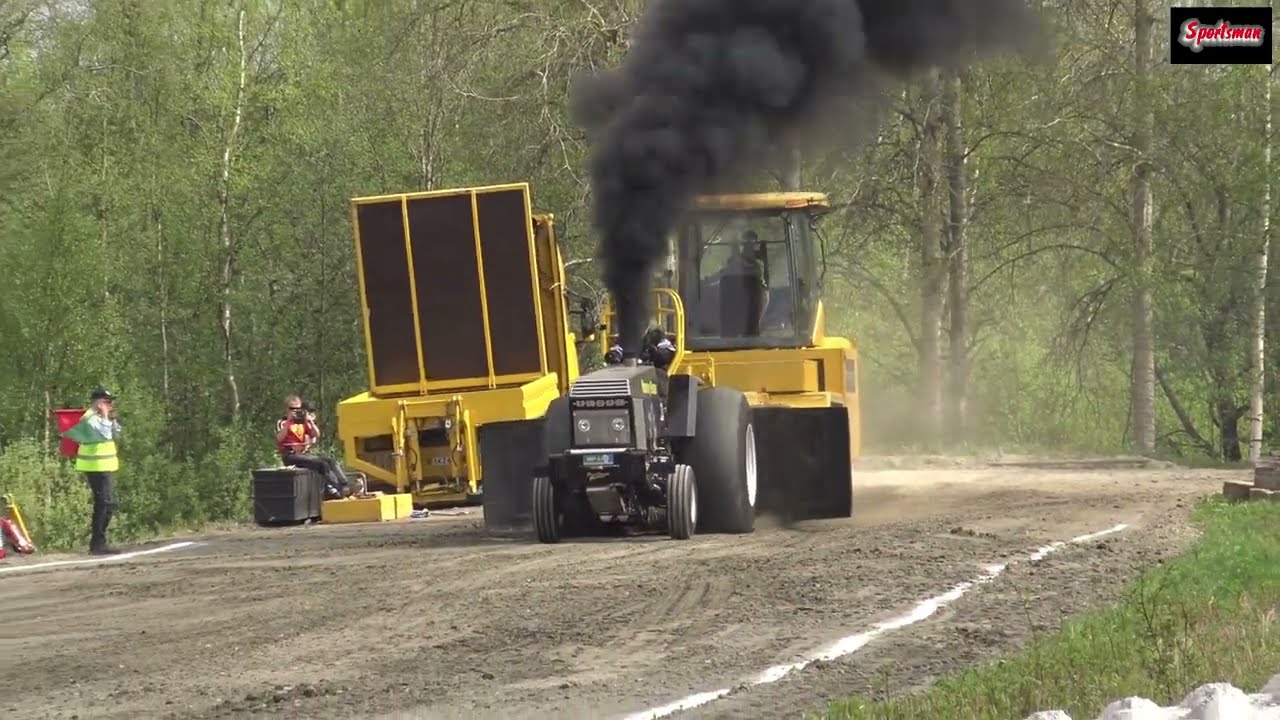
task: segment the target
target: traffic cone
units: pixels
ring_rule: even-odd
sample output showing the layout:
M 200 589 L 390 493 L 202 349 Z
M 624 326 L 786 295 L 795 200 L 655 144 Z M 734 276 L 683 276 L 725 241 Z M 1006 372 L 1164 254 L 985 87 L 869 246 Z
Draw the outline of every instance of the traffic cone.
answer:
M 11 529 L 0 526 L 0 549 L 3 549 L 3 538 L 7 531 L 19 553 L 28 554 L 34 552 L 35 548 L 30 539 L 30 535 L 18 506 L 12 495 L 2 495 L 0 499 L 8 516 L 8 523 Z M 0 520 L 4 520 L 4 516 L 0 514 Z
M 12 542 L 16 550 L 22 554 L 29 554 L 34 552 L 34 546 L 17 525 L 12 520 L 5 518 L 0 518 L 0 535 Z M 0 544 L 0 550 L 4 549 Z

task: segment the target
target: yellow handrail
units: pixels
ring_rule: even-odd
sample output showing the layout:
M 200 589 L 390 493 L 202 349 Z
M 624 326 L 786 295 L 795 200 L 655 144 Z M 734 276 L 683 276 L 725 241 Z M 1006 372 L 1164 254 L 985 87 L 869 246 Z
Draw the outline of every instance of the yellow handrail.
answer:
M 656 298 L 654 316 L 650 319 L 655 321 L 656 326 L 662 328 L 677 350 L 667 371 L 674 375 L 685 356 L 685 331 L 686 319 L 682 299 L 675 290 L 668 288 L 657 288 L 653 291 Z M 602 318 L 605 330 L 600 339 L 602 355 L 607 354 L 613 343 L 615 332 L 615 319 L 611 299 L 606 298 Z

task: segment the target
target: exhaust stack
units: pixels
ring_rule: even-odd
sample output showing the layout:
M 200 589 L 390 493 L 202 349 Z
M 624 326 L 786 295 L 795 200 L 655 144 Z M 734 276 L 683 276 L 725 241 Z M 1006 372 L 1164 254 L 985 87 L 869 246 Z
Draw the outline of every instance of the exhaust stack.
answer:
M 869 139 L 897 81 L 906 81 L 931 68 L 963 68 L 996 51 L 1038 49 L 1045 36 L 1037 14 L 1024 0 L 914 0 L 892 3 L 877 0 L 653 0 L 638 23 L 622 66 L 577 79 L 571 99 L 571 117 L 589 134 L 594 226 L 599 230 L 604 282 L 614 299 L 620 346 L 635 353 L 644 333 L 652 275 L 661 267 L 669 233 L 696 196 L 772 165 L 781 147 L 830 145 L 838 138 Z

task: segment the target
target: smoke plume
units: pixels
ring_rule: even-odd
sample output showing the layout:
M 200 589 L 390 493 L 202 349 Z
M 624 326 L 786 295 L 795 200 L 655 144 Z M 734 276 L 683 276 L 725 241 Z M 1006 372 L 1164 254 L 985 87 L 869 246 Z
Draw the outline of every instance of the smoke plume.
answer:
M 866 131 L 866 114 L 857 111 L 878 100 L 889 81 L 903 81 L 920 70 L 964 64 L 981 52 L 1026 47 L 1041 38 L 1034 14 L 1020 0 L 652 0 L 634 35 L 628 56 L 619 68 L 580 80 L 575 86 L 571 112 L 592 141 L 591 173 L 594 198 L 594 221 L 600 233 L 604 280 L 613 297 L 623 349 L 634 354 L 645 329 L 652 271 L 665 254 L 665 237 L 696 195 L 711 191 L 728 176 L 750 170 L 782 142 L 791 142 L 814 122 L 830 128 L 834 119 L 846 123 L 839 133 L 851 137 Z

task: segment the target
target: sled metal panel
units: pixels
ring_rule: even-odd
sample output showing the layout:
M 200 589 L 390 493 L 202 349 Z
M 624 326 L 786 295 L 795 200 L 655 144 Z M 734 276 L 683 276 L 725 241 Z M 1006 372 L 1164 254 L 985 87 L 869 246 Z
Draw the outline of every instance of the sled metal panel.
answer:
M 479 259 L 475 251 L 474 220 L 470 193 L 407 198 L 410 234 L 414 255 L 413 273 L 417 281 L 418 321 L 423 346 L 424 370 L 428 391 L 436 381 L 475 379 L 475 385 L 487 386 L 489 375 L 487 329 L 482 304 L 482 293 Z
M 366 317 L 366 349 L 369 359 L 372 390 L 375 394 L 430 393 L 520 385 L 547 374 L 547 357 L 528 183 L 501 185 L 359 198 L 352 200 L 361 276 L 361 298 Z M 396 254 L 384 251 L 392 236 L 389 207 L 400 207 L 402 251 Z M 382 252 L 372 253 L 363 250 L 362 234 L 376 233 Z M 388 318 L 393 304 L 398 319 L 394 326 Z M 414 376 L 408 358 L 416 358 L 418 368 Z
M 546 373 L 546 362 L 541 301 L 536 274 L 537 264 L 529 195 L 521 189 L 509 189 L 473 194 L 484 280 L 483 284 L 491 333 L 492 366 L 495 376 L 505 376 Z
M 409 271 L 409 249 L 401 201 L 395 198 L 380 198 L 353 202 L 351 208 L 370 386 L 374 392 L 393 393 L 410 391 L 420 388 L 421 370 L 420 345 L 417 341 L 412 280 Z

